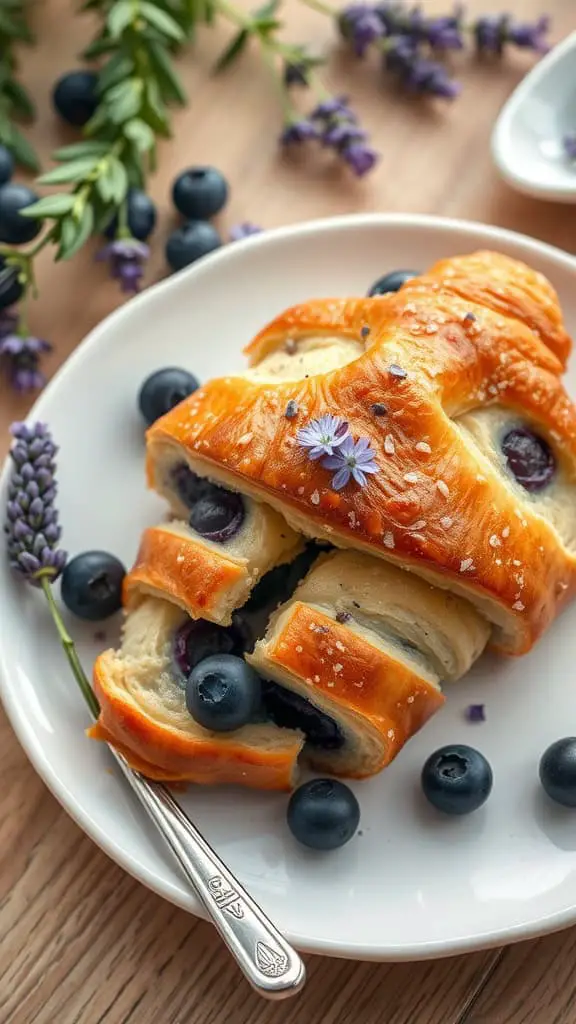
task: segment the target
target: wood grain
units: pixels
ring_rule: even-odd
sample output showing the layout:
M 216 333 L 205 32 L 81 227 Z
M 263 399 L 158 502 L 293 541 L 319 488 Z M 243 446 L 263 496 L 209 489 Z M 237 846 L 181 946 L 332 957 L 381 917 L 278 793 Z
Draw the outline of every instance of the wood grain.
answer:
M 370 965 L 311 958 L 306 992 L 289 1004 L 267 1005 L 248 992 L 209 926 L 168 905 L 133 881 L 96 849 L 57 805 L 27 762 L 4 716 L 0 714 L 0 999 L 0 1024 L 271 1024 L 488 1024 L 575 1024 L 576 992 L 573 971 L 576 930 L 500 952 L 488 952 L 429 964 Z M 282 161 L 277 150 L 278 109 L 266 75 L 252 51 L 219 80 L 209 74 L 215 54 L 228 37 L 221 28 L 202 34 L 196 49 L 183 58 L 183 73 L 194 103 L 175 117 L 176 140 L 162 145 L 161 167 L 151 186 L 161 214 L 148 283 L 164 275 L 162 244 L 172 225 L 168 186 L 178 170 L 193 162 L 217 163 L 233 182 L 232 198 L 220 227 L 248 218 L 266 227 L 349 211 L 391 210 L 432 213 L 476 219 L 523 231 L 572 251 L 576 249 L 576 209 L 524 200 L 498 181 L 489 159 L 488 140 L 496 113 L 531 61 L 519 54 L 500 66 L 456 58 L 465 94 L 449 110 L 402 99 L 381 88 L 378 67 L 337 56 L 330 67 L 330 86 L 351 93 L 384 159 L 369 182 L 358 183 L 341 175 L 328 160 Z M 89 330 L 122 301 L 88 248 L 70 264 L 54 266 L 47 252 L 40 261 L 40 297 L 32 309 L 32 328 L 57 346 L 48 367 L 52 372 Z M 75 64 L 75 55 L 91 32 L 90 17 L 73 17 L 69 0 L 48 0 L 34 10 L 40 46 L 23 57 L 23 75 L 39 106 L 39 121 L 29 132 L 47 163 L 50 150 L 73 136 L 57 123 L 50 106 L 50 85 L 59 73 Z M 324 49 L 333 37 L 327 21 L 289 0 L 287 37 Z M 6 451 L 8 422 L 27 413 L 27 402 L 0 388 L 0 455 Z M 576 25 L 573 0 L 547 0 L 557 40 Z M 541 13 L 540 0 L 514 0 L 506 8 L 526 20 Z M 474 2 L 468 3 L 470 13 L 500 9 L 500 2 Z M 426 1 L 427 11 L 448 6 Z

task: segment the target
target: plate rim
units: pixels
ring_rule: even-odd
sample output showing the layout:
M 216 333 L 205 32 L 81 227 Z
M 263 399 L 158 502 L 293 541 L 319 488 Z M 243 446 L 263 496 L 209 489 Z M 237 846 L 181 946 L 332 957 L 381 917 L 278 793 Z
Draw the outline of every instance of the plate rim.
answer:
M 576 273 L 576 257 L 550 244 L 512 230 L 470 220 L 415 213 L 362 214 L 340 215 L 273 228 L 215 251 L 197 264 L 152 285 L 139 295 L 115 310 L 96 325 L 64 361 L 28 413 L 26 422 L 43 418 L 43 409 L 51 400 L 52 393 L 99 342 L 112 323 L 117 324 L 130 315 L 135 303 L 142 309 L 154 301 L 158 292 L 177 292 L 192 275 L 198 275 L 218 264 L 236 258 L 235 254 L 273 242 L 306 237 L 312 234 L 371 228 L 419 229 L 428 232 L 451 232 L 455 238 L 473 233 L 479 245 L 497 247 L 499 242 L 520 248 L 528 262 L 531 255 L 546 259 L 563 270 Z M 27 716 L 22 713 L 22 705 L 13 699 L 14 689 L 8 682 L 9 674 L 4 645 L 0 644 L 0 696 L 6 715 L 23 750 L 34 769 L 63 809 L 91 840 L 124 871 L 156 894 L 197 917 L 206 919 L 207 915 L 201 903 L 191 891 L 187 901 L 179 898 L 179 891 L 150 871 L 145 863 L 136 864 L 63 785 L 44 752 L 29 729 Z M 576 923 L 576 904 L 561 911 L 504 928 L 417 945 L 364 945 L 358 942 L 343 943 L 337 940 L 316 940 L 292 930 L 285 935 L 300 950 L 320 955 L 375 962 L 408 962 L 469 953 L 548 934 Z M 0 502 L 4 502 L 11 464 L 6 457 L 0 475 Z

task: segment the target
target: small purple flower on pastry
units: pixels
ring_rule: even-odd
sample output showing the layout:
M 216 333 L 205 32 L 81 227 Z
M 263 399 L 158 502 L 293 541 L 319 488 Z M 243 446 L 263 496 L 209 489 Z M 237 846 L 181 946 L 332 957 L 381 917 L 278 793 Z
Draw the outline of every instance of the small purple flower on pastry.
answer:
M 485 704 L 470 704 L 465 710 L 465 718 L 471 723 L 483 722 L 486 720 L 485 709 Z
M 341 419 L 330 414 L 326 414 L 315 420 L 312 420 L 309 424 L 298 431 L 297 440 L 301 447 L 308 449 L 308 458 L 314 461 L 325 455 L 331 456 L 336 448 L 342 445 L 349 435 L 348 423 Z
M 291 399 L 287 403 L 284 415 L 287 419 L 291 419 L 295 418 L 298 414 L 298 405 L 297 400 Z
M 375 460 L 375 454 L 371 449 L 369 439 L 360 437 L 356 442 L 349 434 L 333 455 L 329 456 L 322 461 L 322 467 L 337 471 L 332 479 L 331 486 L 336 492 L 346 486 L 351 477 L 360 487 L 364 487 L 367 482 L 366 474 L 373 474 L 379 472 L 379 468 Z

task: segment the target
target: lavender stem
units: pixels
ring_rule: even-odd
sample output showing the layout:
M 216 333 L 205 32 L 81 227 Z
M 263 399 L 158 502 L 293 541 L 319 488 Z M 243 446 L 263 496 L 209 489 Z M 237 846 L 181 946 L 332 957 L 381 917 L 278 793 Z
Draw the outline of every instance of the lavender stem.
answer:
M 94 717 L 98 717 L 100 709 L 97 699 L 81 664 L 75 645 L 66 628 L 55 600 L 49 575 L 47 573 L 41 576 L 41 587 L 46 598 L 53 621 L 58 633 L 62 647 L 75 678 L 87 704 Z

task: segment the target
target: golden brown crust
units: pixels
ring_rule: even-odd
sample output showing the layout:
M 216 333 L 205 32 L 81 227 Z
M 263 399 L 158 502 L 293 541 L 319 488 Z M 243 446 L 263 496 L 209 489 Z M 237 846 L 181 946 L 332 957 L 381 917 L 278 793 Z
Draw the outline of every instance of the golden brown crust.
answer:
M 152 427 L 148 434 L 148 475 L 154 486 L 156 453 L 167 443 L 180 446 L 197 468 L 217 477 L 219 471 L 239 488 L 274 504 L 294 526 L 345 547 L 357 547 L 393 561 L 476 601 L 504 630 L 496 641 L 506 650 L 517 654 L 528 650 L 576 587 L 576 559 L 564 547 L 552 525 L 464 438 L 455 420 L 470 409 L 501 403 L 536 426 L 549 439 L 571 480 L 576 474 L 576 413 L 558 377 L 570 346 L 555 294 L 544 278 L 516 262 L 496 254 L 481 253 L 442 262 L 395 295 L 372 299 L 314 301 L 287 311 L 261 332 L 247 350 L 256 362 L 288 338 L 324 333 L 359 338 L 364 327 L 369 329 L 365 353 L 356 360 L 323 376 L 272 384 L 231 376 L 208 384 Z M 368 437 L 380 469 L 363 490 L 352 485 L 337 493 L 330 486 L 330 472 L 308 459 L 295 440 L 301 425 L 328 412 L 346 417 L 353 437 Z M 294 400 L 300 411 L 295 419 L 285 418 L 287 401 Z M 391 364 L 400 365 L 408 374 L 401 380 L 389 373 Z M 386 417 L 376 417 L 370 408 L 380 402 L 388 409 Z M 250 432 L 251 444 L 238 444 Z
M 247 601 L 250 590 L 250 577 L 246 566 L 230 560 L 220 553 L 192 538 L 171 532 L 160 526 L 146 529 L 143 534 L 135 564 L 125 578 L 123 600 L 128 609 L 146 593 L 162 596 L 186 610 L 192 618 L 203 618 L 219 623 L 229 623 L 231 619 L 229 605 L 233 608 Z
M 110 742 L 127 756 L 132 766 L 150 777 L 164 781 L 203 784 L 237 784 L 253 788 L 273 790 L 290 790 L 294 784 L 297 761 L 303 742 L 301 734 L 284 731 L 285 740 L 282 746 L 275 749 L 249 748 L 230 737 L 217 736 L 200 738 L 156 720 L 135 704 L 113 678 L 110 668 L 110 652 L 104 652 L 95 662 L 93 679 L 94 689 L 100 705 L 99 721 L 87 732 L 93 738 Z
M 321 612 L 299 601 L 295 601 L 277 636 L 258 645 L 256 659 L 248 655 L 247 659 L 258 667 L 265 660 L 267 668 L 274 670 L 282 677 L 289 676 L 304 683 L 313 702 L 315 693 L 325 693 L 343 709 L 352 713 L 378 733 L 382 744 L 379 763 L 346 771 L 346 776 L 359 777 L 372 774 L 389 764 L 408 739 L 441 707 L 445 699 L 438 687 L 427 681 L 400 660 L 396 659 Z

